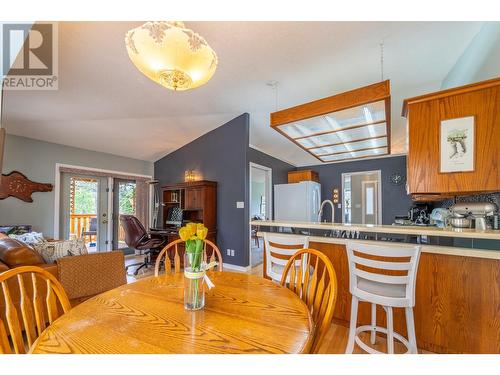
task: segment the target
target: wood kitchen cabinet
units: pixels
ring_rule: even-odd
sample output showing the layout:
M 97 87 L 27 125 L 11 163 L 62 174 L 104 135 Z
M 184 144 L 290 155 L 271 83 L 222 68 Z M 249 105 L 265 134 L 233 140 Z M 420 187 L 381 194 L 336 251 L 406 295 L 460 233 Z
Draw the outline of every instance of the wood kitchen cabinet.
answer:
M 407 160 L 407 176 L 408 190 L 417 200 L 426 200 L 426 196 L 435 201 L 440 196 L 444 199 L 451 196 L 500 191 L 500 78 L 489 80 L 404 100 L 403 115 L 408 119 L 408 130 L 409 144 Z M 475 125 L 474 170 L 469 172 L 440 173 L 440 131 L 441 121 L 469 116 L 475 116 Z

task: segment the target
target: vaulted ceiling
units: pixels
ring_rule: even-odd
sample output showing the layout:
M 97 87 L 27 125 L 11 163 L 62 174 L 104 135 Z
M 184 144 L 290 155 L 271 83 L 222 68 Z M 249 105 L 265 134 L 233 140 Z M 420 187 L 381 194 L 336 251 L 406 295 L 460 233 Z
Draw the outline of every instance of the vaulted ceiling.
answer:
M 4 123 L 9 133 L 62 144 L 150 161 L 156 160 L 244 112 L 250 113 L 250 144 L 269 154 L 297 165 L 318 164 L 317 160 L 269 127 L 269 113 L 274 111 L 373 83 L 381 80 L 381 64 L 380 43 L 384 45 L 384 79 L 391 79 L 392 101 L 392 153 L 406 152 L 406 126 L 401 114 L 402 99 L 439 89 L 441 83 L 482 25 L 478 22 L 186 22 L 186 26 L 203 35 L 219 56 L 219 66 L 212 80 L 200 88 L 183 92 L 172 92 L 151 81 L 139 72 L 129 60 L 124 43 L 125 32 L 143 22 L 59 22 L 59 91 L 5 91 Z M 278 81 L 277 92 L 267 85 L 271 81 Z

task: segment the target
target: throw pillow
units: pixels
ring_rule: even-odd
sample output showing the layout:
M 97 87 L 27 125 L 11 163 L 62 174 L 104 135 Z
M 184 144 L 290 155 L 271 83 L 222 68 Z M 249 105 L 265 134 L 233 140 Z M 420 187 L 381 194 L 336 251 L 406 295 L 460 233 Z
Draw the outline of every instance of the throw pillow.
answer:
M 54 263 L 58 259 L 66 256 L 86 254 L 87 252 L 85 245 L 84 239 L 79 239 L 75 240 L 59 241 L 49 242 L 45 242 L 32 245 L 38 253 L 42 256 L 46 263 Z
M 74 256 L 88 254 L 88 252 L 87 247 L 86 247 L 84 238 L 79 238 L 77 239 L 69 241 L 72 242 L 69 247 L 69 253 Z
M 44 238 L 42 233 L 36 232 L 28 232 L 30 233 L 26 233 L 18 235 L 14 234 L 10 234 L 9 237 L 13 238 L 19 241 L 23 242 L 28 245 L 33 246 L 33 245 L 41 242 L 45 242 L 45 238 Z

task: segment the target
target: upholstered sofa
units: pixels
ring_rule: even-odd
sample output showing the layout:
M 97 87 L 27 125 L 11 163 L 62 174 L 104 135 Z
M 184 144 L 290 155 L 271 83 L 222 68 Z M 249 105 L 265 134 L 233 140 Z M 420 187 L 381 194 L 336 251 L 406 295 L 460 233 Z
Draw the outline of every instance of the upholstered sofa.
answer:
M 23 266 L 34 266 L 41 267 L 55 276 L 62 284 L 73 306 L 85 300 L 103 292 L 117 287 L 126 283 L 126 277 L 123 252 L 119 251 L 106 252 L 60 258 L 56 263 L 47 264 L 41 256 L 34 249 L 20 241 L 0 235 L 0 273 L 12 268 Z M 16 280 L 9 280 L 9 287 L 14 305 L 19 306 L 19 293 Z M 5 303 L 2 288 L 0 288 L 0 318 L 4 318 L 5 310 Z M 28 294 L 32 295 L 31 281 L 26 278 L 25 283 Z M 42 295 L 46 292 L 42 288 Z

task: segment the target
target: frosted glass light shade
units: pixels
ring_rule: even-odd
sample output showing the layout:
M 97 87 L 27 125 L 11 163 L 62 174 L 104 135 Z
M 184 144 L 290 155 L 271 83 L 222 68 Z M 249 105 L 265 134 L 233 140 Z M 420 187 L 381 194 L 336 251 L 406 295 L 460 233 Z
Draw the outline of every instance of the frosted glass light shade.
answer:
M 169 89 L 177 91 L 187 90 L 198 87 L 208 82 L 215 72 L 218 62 L 216 53 L 200 35 L 185 27 L 182 22 L 147 22 L 143 25 L 127 32 L 125 42 L 129 57 L 137 69 L 152 80 Z
M 390 94 L 390 80 L 380 82 L 366 86 L 271 113 L 270 117 L 271 127 L 301 148 L 322 162 L 335 162 L 370 157 L 377 157 L 390 154 L 390 133 L 391 127 Z

